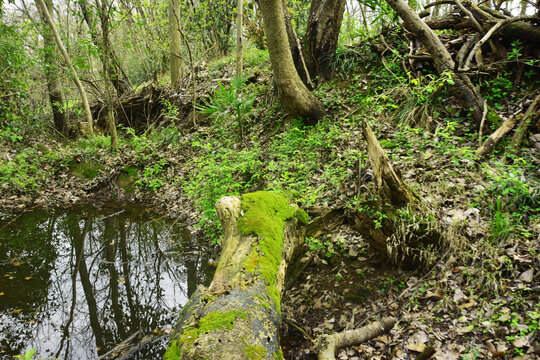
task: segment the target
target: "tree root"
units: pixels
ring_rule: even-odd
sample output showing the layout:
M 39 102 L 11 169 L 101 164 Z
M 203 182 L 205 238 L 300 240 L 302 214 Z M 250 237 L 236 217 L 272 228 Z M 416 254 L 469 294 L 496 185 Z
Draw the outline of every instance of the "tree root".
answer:
M 335 333 L 331 335 L 323 335 L 316 340 L 316 348 L 319 360 L 335 360 L 335 353 L 342 348 L 355 345 L 359 345 L 376 337 L 392 329 L 395 324 L 396 320 L 390 317 L 386 317 L 378 321 L 372 322 L 372 323 L 359 329 L 344 331 L 339 333 Z

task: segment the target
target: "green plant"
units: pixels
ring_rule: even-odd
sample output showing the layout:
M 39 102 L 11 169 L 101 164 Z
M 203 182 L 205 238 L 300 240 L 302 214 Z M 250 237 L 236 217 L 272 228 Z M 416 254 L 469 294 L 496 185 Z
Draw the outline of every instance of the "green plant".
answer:
M 522 56 L 523 48 L 521 41 L 519 39 L 514 41 L 513 41 L 511 45 L 511 49 L 507 56 L 509 58 L 507 59 L 512 59 L 517 60 Z
M 250 149 L 236 150 L 227 146 L 233 144 L 213 139 L 208 141 L 197 137 L 192 143 L 192 147 L 203 154 L 191 160 L 190 166 L 192 169 L 189 175 L 181 184 L 182 188 L 187 195 L 194 200 L 202 214 L 198 224 L 205 228 L 208 236 L 216 243 L 219 224 L 215 212 L 214 204 L 221 197 L 227 195 L 235 195 L 249 191 L 257 184 L 261 175 L 262 160 L 260 147 L 254 146 Z
M 36 350 L 37 349 L 33 348 L 31 349 L 26 350 L 26 352 L 22 355 L 15 355 L 14 357 L 18 359 L 25 360 L 32 360 L 34 356 Z
M 219 83 L 212 97 L 206 101 L 204 105 L 197 106 L 198 110 L 213 117 L 217 124 L 224 125 L 220 121 L 225 119 L 232 113 L 240 132 L 241 137 L 243 138 L 244 124 L 244 117 L 248 114 L 251 109 L 255 99 L 255 96 L 249 95 L 242 91 L 246 78 L 241 76 L 234 76 L 231 81 L 230 85 L 226 87 Z
M 306 237 L 305 241 L 311 251 L 314 251 L 320 253 L 327 258 L 331 257 L 337 253 L 336 248 L 342 252 L 345 248 L 343 239 L 339 238 L 334 242 L 329 239 L 323 240 L 318 238 Z
M 165 170 L 164 167 L 167 163 L 167 160 L 161 159 L 145 167 L 142 174 L 139 179 L 134 182 L 137 184 L 149 188 L 155 191 L 165 185 L 165 180 L 161 176 Z
M 4 159 L 0 161 L 0 182 L 6 183 L 16 190 L 21 191 L 34 191 L 40 187 L 41 180 L 43 180 L 46 175 L 44 170 L 39 162 L 40 156 L 34 149 L 24 149 L 11 160 Z

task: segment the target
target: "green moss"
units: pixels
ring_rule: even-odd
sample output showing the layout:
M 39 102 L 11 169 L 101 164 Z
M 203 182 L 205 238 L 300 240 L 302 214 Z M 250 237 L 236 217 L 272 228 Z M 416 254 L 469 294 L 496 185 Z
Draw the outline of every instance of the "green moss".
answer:
M 261 259 L 256 249 L 252 249 L 246 260 L 243 265 L 244 269 L 248 272 L 254 274 L 257 268 L 259 268 Z
M 73 161 L 69 166 L 72 175 L 85 180 L 88 179 L 90 180 L 96 177 L 104 168 L 101 164 L 93 161 L 89 161 L 84 163 L 80 163 Z
M 283 354 L 281 349 L 279 349 L 279 351 L 275 353 L 272 354 L 273 358 L 276 360 L 283 360 L 284 358 Z
M 242 208 L 244 215 L 238 220 L 238 230 L 244 235 L 254 234 L 258 237 L 259 241 L 257 254 L 252 253 L 246 261 L 245 266 L 246 270 L 251 271 L 257 271 L 266 281 L 269 286 L 275 283 L 279 265 L 281 261 L 283 242 L 283 232 L 287 220 L 293 218 L 297 218 L 300 222 L 305 223 L 309 222 L 309 217 L 304 211 L 293 205 L 291 205 L 289 200 L 284 196 L 277 193 L 261 191 L 242 195 Z
M 275 307 L 279 314 L 281 314 L 280 298 L 280 294 L 278 290 L 274 285 L 269 285 L 271 286 L 267 286 L 267 292 Z
M 488 110 L 486 116 L 487 124 L 499 126 L 502 124 L 502 120 L 500 116 L 490 107 L 488 105 Z
M 180 349 L 180 345 L 184 345 L 185 351 L 187 351 L 201 334 L 207 333 L 211 331 L 224 329 L 229 330 L 233 328 L 235 320 L 239 318 L 247 320 L 247 315 L 244 311 L 236 310 L 230 310 L 232 311 L 220 312 L 218 311 L 212 312 L 203 317 L 198 323 L 196 327 L 190 326 L 185 328 L 179 339 L 171 342 L 168 347 L 164 357 L 165 360 L 173 360 L 180 359 L 181 352 Z
M 262 296 L 260 295 L 256 295 L 256 297 L 259 301 L 260 305 L 261 306 L 268 310 L 270 309 L 270 305 L 266 299 Z
M 178 341 L 174 340 L 168 346 L 163 358 L 165 360 L 175 360 L 180 359 L 180 351 L 178 345 Z
M 244 311 L 236 310 L 230 310 L 232 311 L 222 312 L 216 311 L 210 313 L 204 317 L 199 321 L 198 328 L 198 335 L 203 334 L 215 330 L 222 329 L 224 328 L 228 330 L 232 329 L 234 322 L 237 318 L 246 319 L 247 315 Z
M 266 358 L 266 349 L 262 346 L 247 345 L 246 347 L 242 349 L 243 354 L 246 359 L 261 360 L 267 359 Z
M 123 169 L 121 174 L 118 177 L 116 181 L 117 185 L 126 191 L 127 194 L 135 192 L 135 183 L 138 178 L 138 171 L 137 167 L 133 166 L 128 166 Z

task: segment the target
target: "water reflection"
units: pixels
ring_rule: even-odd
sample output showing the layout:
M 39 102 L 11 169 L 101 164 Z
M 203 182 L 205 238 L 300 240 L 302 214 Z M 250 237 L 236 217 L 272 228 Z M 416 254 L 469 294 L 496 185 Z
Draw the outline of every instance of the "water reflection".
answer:
M 0 357 L 19 354 L 32 347 L 36 347 L 38 356 L 68 359 L 95 359 L 135 332 L 142 336 L 172 325 L 175 315 L 199 284 L 209 284 L 212 269 L 208 267 L 209 250 L 191 240 L 188 231 L 184 227 L 151 219 L 151 213 L 135 208 L 99 210 L 91 207 L 79 208 L 67 211 L 26 213 L 10 222 L 0 222 Z M 158 358 L 163 350 L 162 346 L 148 348 L 139 358 Z

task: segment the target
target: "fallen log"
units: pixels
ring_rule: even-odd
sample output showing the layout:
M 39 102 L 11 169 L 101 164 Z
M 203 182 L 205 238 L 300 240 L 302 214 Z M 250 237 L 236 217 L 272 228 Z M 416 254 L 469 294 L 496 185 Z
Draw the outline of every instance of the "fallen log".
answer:
M 258 192 L 236 197 L 224 197 L 216 203 L 217 213 L 224 230 L 222 241 L 223 248 L 212 283 L 208 288 L 199 287 L 182 310 L 177 324 L 171 336 L 164 359 L 283 359 L 278 334 L 281 319 L 280 308 L 280 301 L 287 266 L 293 257 L 295 251 L 303 242 L 304 226 L 309 220 L 307 214 L 280 194 L 268 192 Z
M 516 114 L 512 116 L 507 120 L 494 132 L 493 132 L 477 151 L 475 155 L 479 158 L 484 157 L 489 154 L 502 139 L 506 134 L 512 130 L 519 121 L 526 123 L 536 114 L 537 109 L 540 105 L 540 95 L 538 95 L 531 104 L 523 115 L 519 114 Z M 514 147 L 516 146 L 514 143 Z

